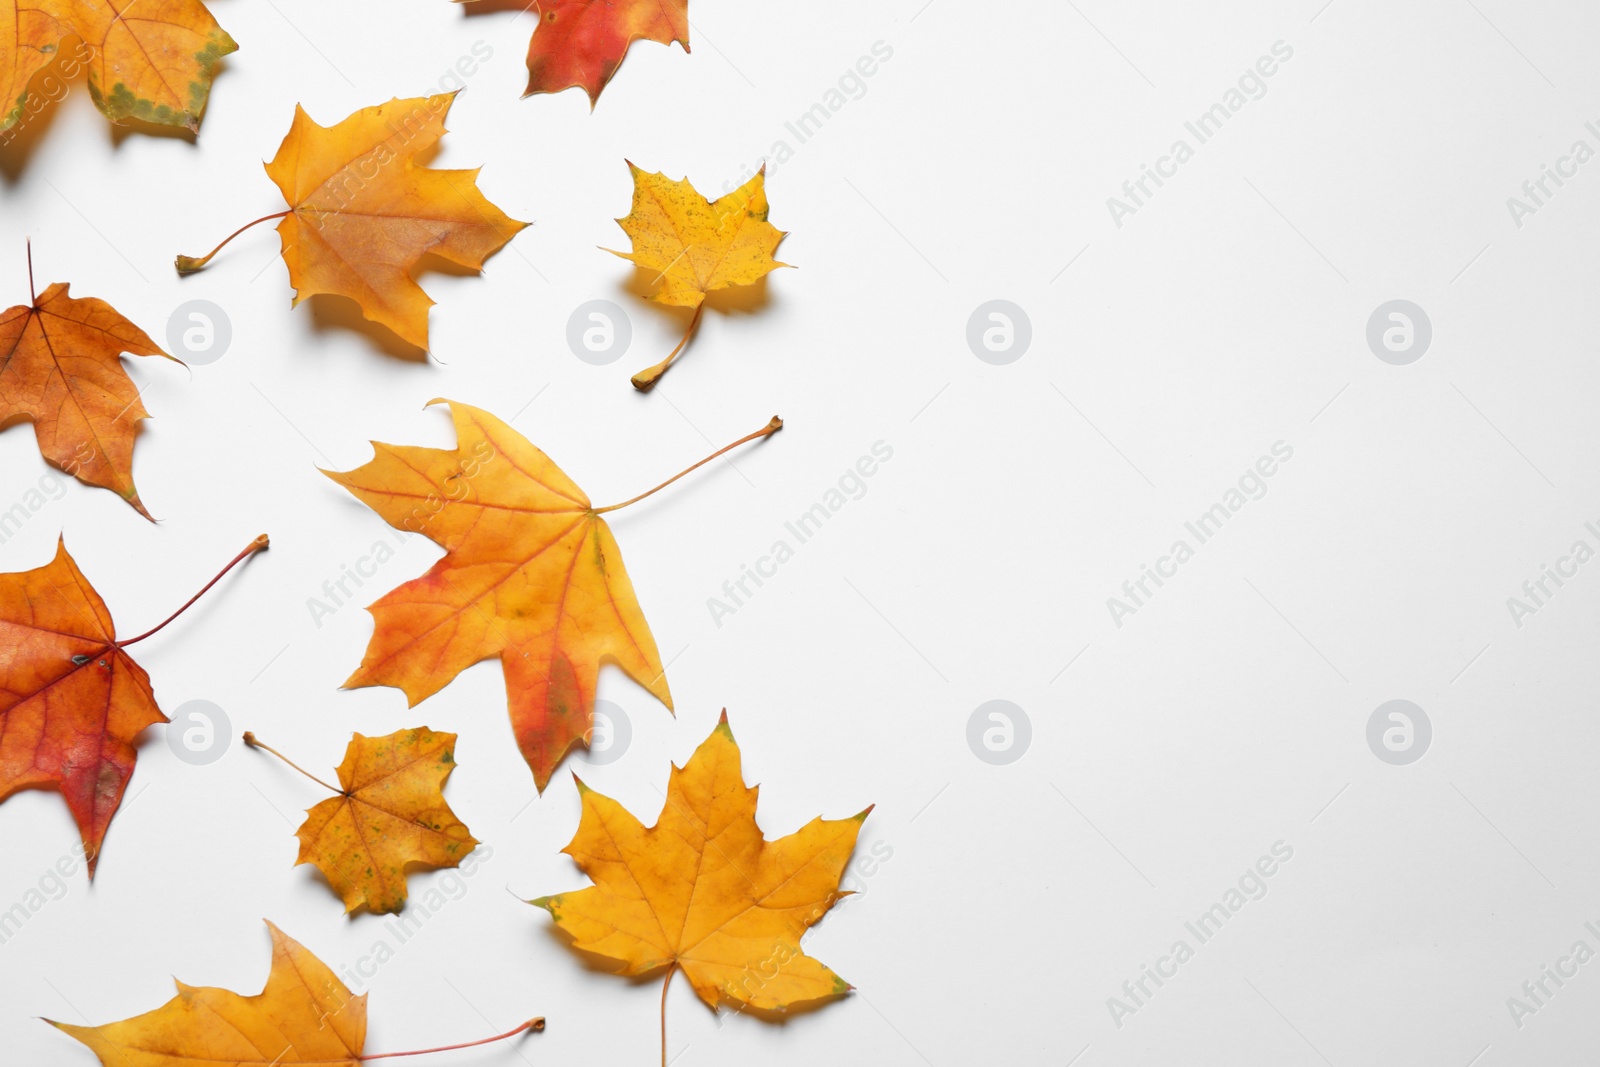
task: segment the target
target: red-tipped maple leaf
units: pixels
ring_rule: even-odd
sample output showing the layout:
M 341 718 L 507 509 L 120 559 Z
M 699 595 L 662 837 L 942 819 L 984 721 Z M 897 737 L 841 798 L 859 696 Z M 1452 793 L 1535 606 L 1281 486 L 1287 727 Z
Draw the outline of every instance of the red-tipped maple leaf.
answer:
M 23 788 L 53 788 L 61 792 L 80 830 L 89 876 L 93 877 L 106 831 L 121 802 L 135 764 L 134 738 L 151 724 L 168 721 L 156 703 L 147 673 L 125 652 L 125 647 L 155 633 L 188 607 L 188 603 L 164 623 L 136 637 L 118 642 L 109 610 L 58 539 L 56 555 L 48 565 L 25 572 L 0 574 L 0 801 Z M 264 534 L 236 557 L 222 573 L 268 543 Z

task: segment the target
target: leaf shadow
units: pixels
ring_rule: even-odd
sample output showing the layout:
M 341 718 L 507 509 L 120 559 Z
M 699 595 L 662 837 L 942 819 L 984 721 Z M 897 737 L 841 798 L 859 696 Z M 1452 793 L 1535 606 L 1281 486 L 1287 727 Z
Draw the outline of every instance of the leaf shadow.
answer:
M 198 133 L 183 127 L 161 125 L 138 119 L 129 119 L 122 122 L 109 124 L 109 138 L 114 151 L 121 151 L 124 145 L 129 139 L 146 137 L 182 141 L 189 145 L 191 149 L 198 149 Z
M 724 314 L 757 314 L 775 303 L 769 284 L 769 273 L 750 284 L 715 290 L 707 294 L 704 302 L 708 309 Z M 635 265 L 632 275 L 621 285 L 624 291 L 651 304 L 661 310 L 676 313 L 685 328 L 693 314 L 693 309 L 660 304 L 649 299 L 659 290 L 659 272 Z
M 8 187 L 19 183 L 38 145 L 56 121 L 61 110 L 57 103 L 46 108 L 6 134 L 0 136 L 0 177 Z
M 349 298 L 332 294 L 314 294 L 305 302 L 311 306 L 313 329 L 320 334 L 340 330 L 353 330 L 363 334 L 383 354 L 405 362 L 422 364 L 440 361 L 428 350 L 418 348 L 400 337 L 387 327 L 366 318 L 357 302 Z M 422 275 L 432 273 L 464 278 L 477 277 L 483 273 L 481 269 L 465 266 L 428 251 L 421 256 L 411 276 L 420 283 Z
M 319 335 L 348 331 L 362 334 L 380 353 L 403 362 L 425 364 L 429 362 L 429 351 L 417 347 L 401 338 L 387 327 L 366 318 L 357 302 L 350 298 L 333 294 L 314 294 L 305 301 L 311 312 L 312 330 Z
M 36 96 L 41 87 L 53 83 L 62 88 L 62 96 L 49 100 L 40 111 L 29 117 L 0 142 L 0 181 L 9 186 L 19 183 L 39 144 L 56 122 L 66 100 L 76 90 L 87 92 L 87 76 L 82 71 L 65 79 L 52 63 L 42 69 L 29 83 L 28 89 Z M 117 152 L 130 137 L 138 136 L 181 140 L 198 149 L 198 134 L 186 128 L 156 124 L 137 119 L 129 119 L 119 123 L 108 122 L 110 143 Z M 80 39 L 69 35 L 60 42 L 58 55 L 64 55 L 69 44 Z M 217 62 L 214 69 L 215 78 L 227 73 L 228 64 L 225 59 Z M 53 89 L 45 88 L 45 93 L 54 93 Z

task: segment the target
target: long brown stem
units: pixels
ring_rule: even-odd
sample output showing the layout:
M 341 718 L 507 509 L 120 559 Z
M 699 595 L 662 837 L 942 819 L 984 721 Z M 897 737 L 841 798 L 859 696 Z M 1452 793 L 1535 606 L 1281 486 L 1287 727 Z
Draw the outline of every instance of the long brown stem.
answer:
M 262 533 L 228 563 L 225 567 L 192 597 L 164 621 L 143 633 L 125 640 L 114 642 L 112 647 L 123 648 L 148 638 L 165 627 L 190 607 L 235 566 L 254 553 L 267 547 L 269 543 L 268 535 Z
M 660 1013 L 661 1048 L 662 1060 L 662 1067 L 668 1067 L 666 1020 L 666 1005 L 668 988 L 677 968 L 677 963 L 675 960 L 669 967 L 663 985 Z
M 34 271 L 31 250 L 31 238 L 27 238 L 26 243 L 27 262 L 30 292 L 30 306 L 37 307 L 37 298 L 34 277 Z
M 687 344 L 701 320 L 705 305 L 703 300 L 697 307 L 684 336 L 666 359 L 657 364 L 642 371 L 632 377 L 631 383 L 638 391 L 649 391 L 675 360 Z
M 715 452 L 651 489 L 623 502 L 593 510 L 593 514 L 602 514 L 624 508 L 650 496 L 727 452 L 747 442 L 768 436 L 783 428 L 783 421 L 775 415 L 763 429 L 746 435 Z
M 387 1058 L 422 1055 L 456 1050 L 484 1045 L 514 1037 L 526 1031 L 541 1032 L 545 1029 L 545 1021 L 543 1017 L 537 1017 L 526 1022 L 506 1033 L 475 1041 L 435 1048 L 412 1051 L 371 1054 L 358 1057 L 362 1062 Z
M 250 228 L 261 223 L 285 217 L 292 213 L 290 209 L 280 212 L 264 216 L 244 225 L 226 238 L 204 257 L 197 258 L 183 255 L 176 257 L 176 269 L 182 275 L 202 270 L 216 254 L 234 239 Z
M 332 785 L 304 769 L 274 748 L 259 741 L 251 731 L 246 731 L 243 736 L 243 740 L 249 747 L 261 749 L 270 753 L 289 766 L 311 780 L 339 795 L 347 795 L 346 790 Z

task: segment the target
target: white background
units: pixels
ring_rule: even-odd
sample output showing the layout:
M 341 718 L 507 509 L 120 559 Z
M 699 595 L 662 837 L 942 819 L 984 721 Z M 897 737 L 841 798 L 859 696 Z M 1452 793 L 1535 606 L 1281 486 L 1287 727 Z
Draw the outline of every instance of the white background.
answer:
M 168 712 L 203 698 L 315 770 L 332 771 L 350 735 L 424 724 L 462 734 L 447 798 L 493 856 L 370 981 L 371 1052 L 464 1041 L 546 1014 L 547 1034 L 438 1063 L 654 1063 L 657 989 L 588 970 L 524 899 L 587 884 L 564 855 L 579 809 L 565 773 L 538 801 L 508 728 L 500 666 L 480 664 L 413 711 L 396 690 L 338 691 L 372 632 L 363 604 L 427 568 L 439 550 L 419 537 L 320 628 L 306 602 L 389 533 L 379 518 L 315 472 L 368 460 L 370 440 L 450 446 L 444 395 L 509 418 L 601 503 L 629 496 L 781 413 L 784 430 L 612 521 L 669 671 L 677 719 L 611 669 L 600 691 L 631 717 L 633 747 L 610 766 L 566 765 L 651 822 L 667 777 L 728 709 L 769 836 L 877 803 L 860 841 L 893 854 L 806 942 L 859 992 L 783 1025 L 711 1015 L 677 982 L 668 1005 L 675 1063 L 1009 1063 L 1540 1064 L 1574 1062 L 1593 1047 L 1600 963 L 1590 963 L 1519 1029 L 1506 1002 L 1600 920 L 1593 650 L 1600 564 L 1588 565 L 1519 629 L 1505 603 L 1600 518 L 1594 422 L 1599 163 L 1592 163 L 1518 228 L 1505 203 L 1600 118 L 1599 15 L 1574 2 L 1216 3 L 693 2 L 694 52 L 638 44 L 592 114 L 581 91 L 519 100 L 532 14 L 427 1 L 215 0 L 214 13 L 236 39 L 198 140 L 111 131 L 80 86 L 0 159 L 0 305 L 26 302 L 23 236 L 33 236 L 38 278 L 106 299 L 159 340 L 184 300 L 214 300 L 233 321 L 233 348 L 207 367 L 127 360 L 150 411 L 134 470 L 155 527 L 106 492 L 73 484 L 0 546 L 3 570 L 42 566 L 60 531 L 126 634 L 152 626 L 260 531 L 274 544 L 137 653 Z M 8 1062 L 84 1064 L 92 1057 L 33 1017 L 100 1023 L 158 1007 L 179 979 L 256 992 L 268 968 L 267 916 L 339 969 L 393 936 L 371 915 L 347 921 L 290 836 L 319 789 L 238 743 L 209 768 L 180 763 L 153 727 L 92 887 L 79 874 L 0 949 L 0 1045 Z M 451 113 L 439 165 L 483 168 L 482 189 L 529 228 L 478 277 L 431 273 L 433 359 L 407 362 L 335 302 L 293 309 L 275 235 L 262 226 L 187 281 L 170 264 L 282 203 L 263 173 L 299 101 L 324 125 L 392 96 L 427 93 L 479 41 L 494 49 Z M 624 157 L 717 194 L 782 137 L 796 152 L 770 174 L 771 221 L 791 233 L 758 311 L 709 313 L 687 355 L 652 396 L 636 395 L 626 377 L 672 347 L 686 318 L 638 299 L 616 248 L 631 189 Z M 1115 626 L 1105 604 L 1280 439 L 1294 458 L 1134 616 Z M 706 602 L 881 439 L 894 458 L 735 615 L 715 625 Z M 1255 99 L 1120 228 L 1105 205 L 1280 40 L 1294 50 Z M 59 797 L 33 791 L 0 804 L 0 909 L 21 900 L 77 838 Z M 564 341 L 571 310 L 598 296 L 629 310 L 634 347 L 606 368 L 579 362 Z M 990 699 L 1014 700 L 1032 719 L 1032 748 L 1009 767 L 980 762 L 965 741 L 968 716 Z M 1367 349 L 1367 317 L 1395 297 L 1422 305 L 1435 333 L 1422 360 L 1391 367 Z M 1017 363 L 992 367 L 967 348 L 967 316 L 992 297 L 1026 309 L 1034 340 Z M 1423 706 L 1435 733 L 1421 761 L 1392 767 L 1367 748 L 1367 718 L 1394 697 Z M 1184 930 L 1280 839 L 1294 856 L 1208 945 Z M 894 55 L 806 145 L 784 130 L 880 40 Z M 1119 1027 L 1106 1002 L 1182 937 L 1196 956 Z M 26 424 L 0 432 L 0 510 L 48 473 Z M 446 877 L 416 875 L 414 899 Z

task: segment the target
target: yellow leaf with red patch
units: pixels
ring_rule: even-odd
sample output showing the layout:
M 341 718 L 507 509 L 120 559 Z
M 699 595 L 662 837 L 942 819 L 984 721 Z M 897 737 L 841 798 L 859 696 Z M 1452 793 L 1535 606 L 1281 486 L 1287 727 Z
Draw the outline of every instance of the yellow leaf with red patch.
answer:
M 499 657 L 505 674 L 513 731 L 541 793 L 569 749 L 588 740 L 600 666 L 610 660 L 670 709 L 672 704 L 658 648 L 638 603 L 617 544 L 602 514 L 625 505 L 595 509 L 584 492 L 544 453 L 490 413 L 449 401 L 458 442 L 453 450 L 374 444 L 375 459 L 351 472 L 324 472 L 398 529 L 424 534 L 447 551 L 427 573 L 398 587 L 368 607 L 376 626 L 361 666 L 345 683 L 347 687 L 385 685 L 400 688 L 414 707 L 477 661 Z M 773 433 L 783 424 L 777 419 L 727 448 Z

